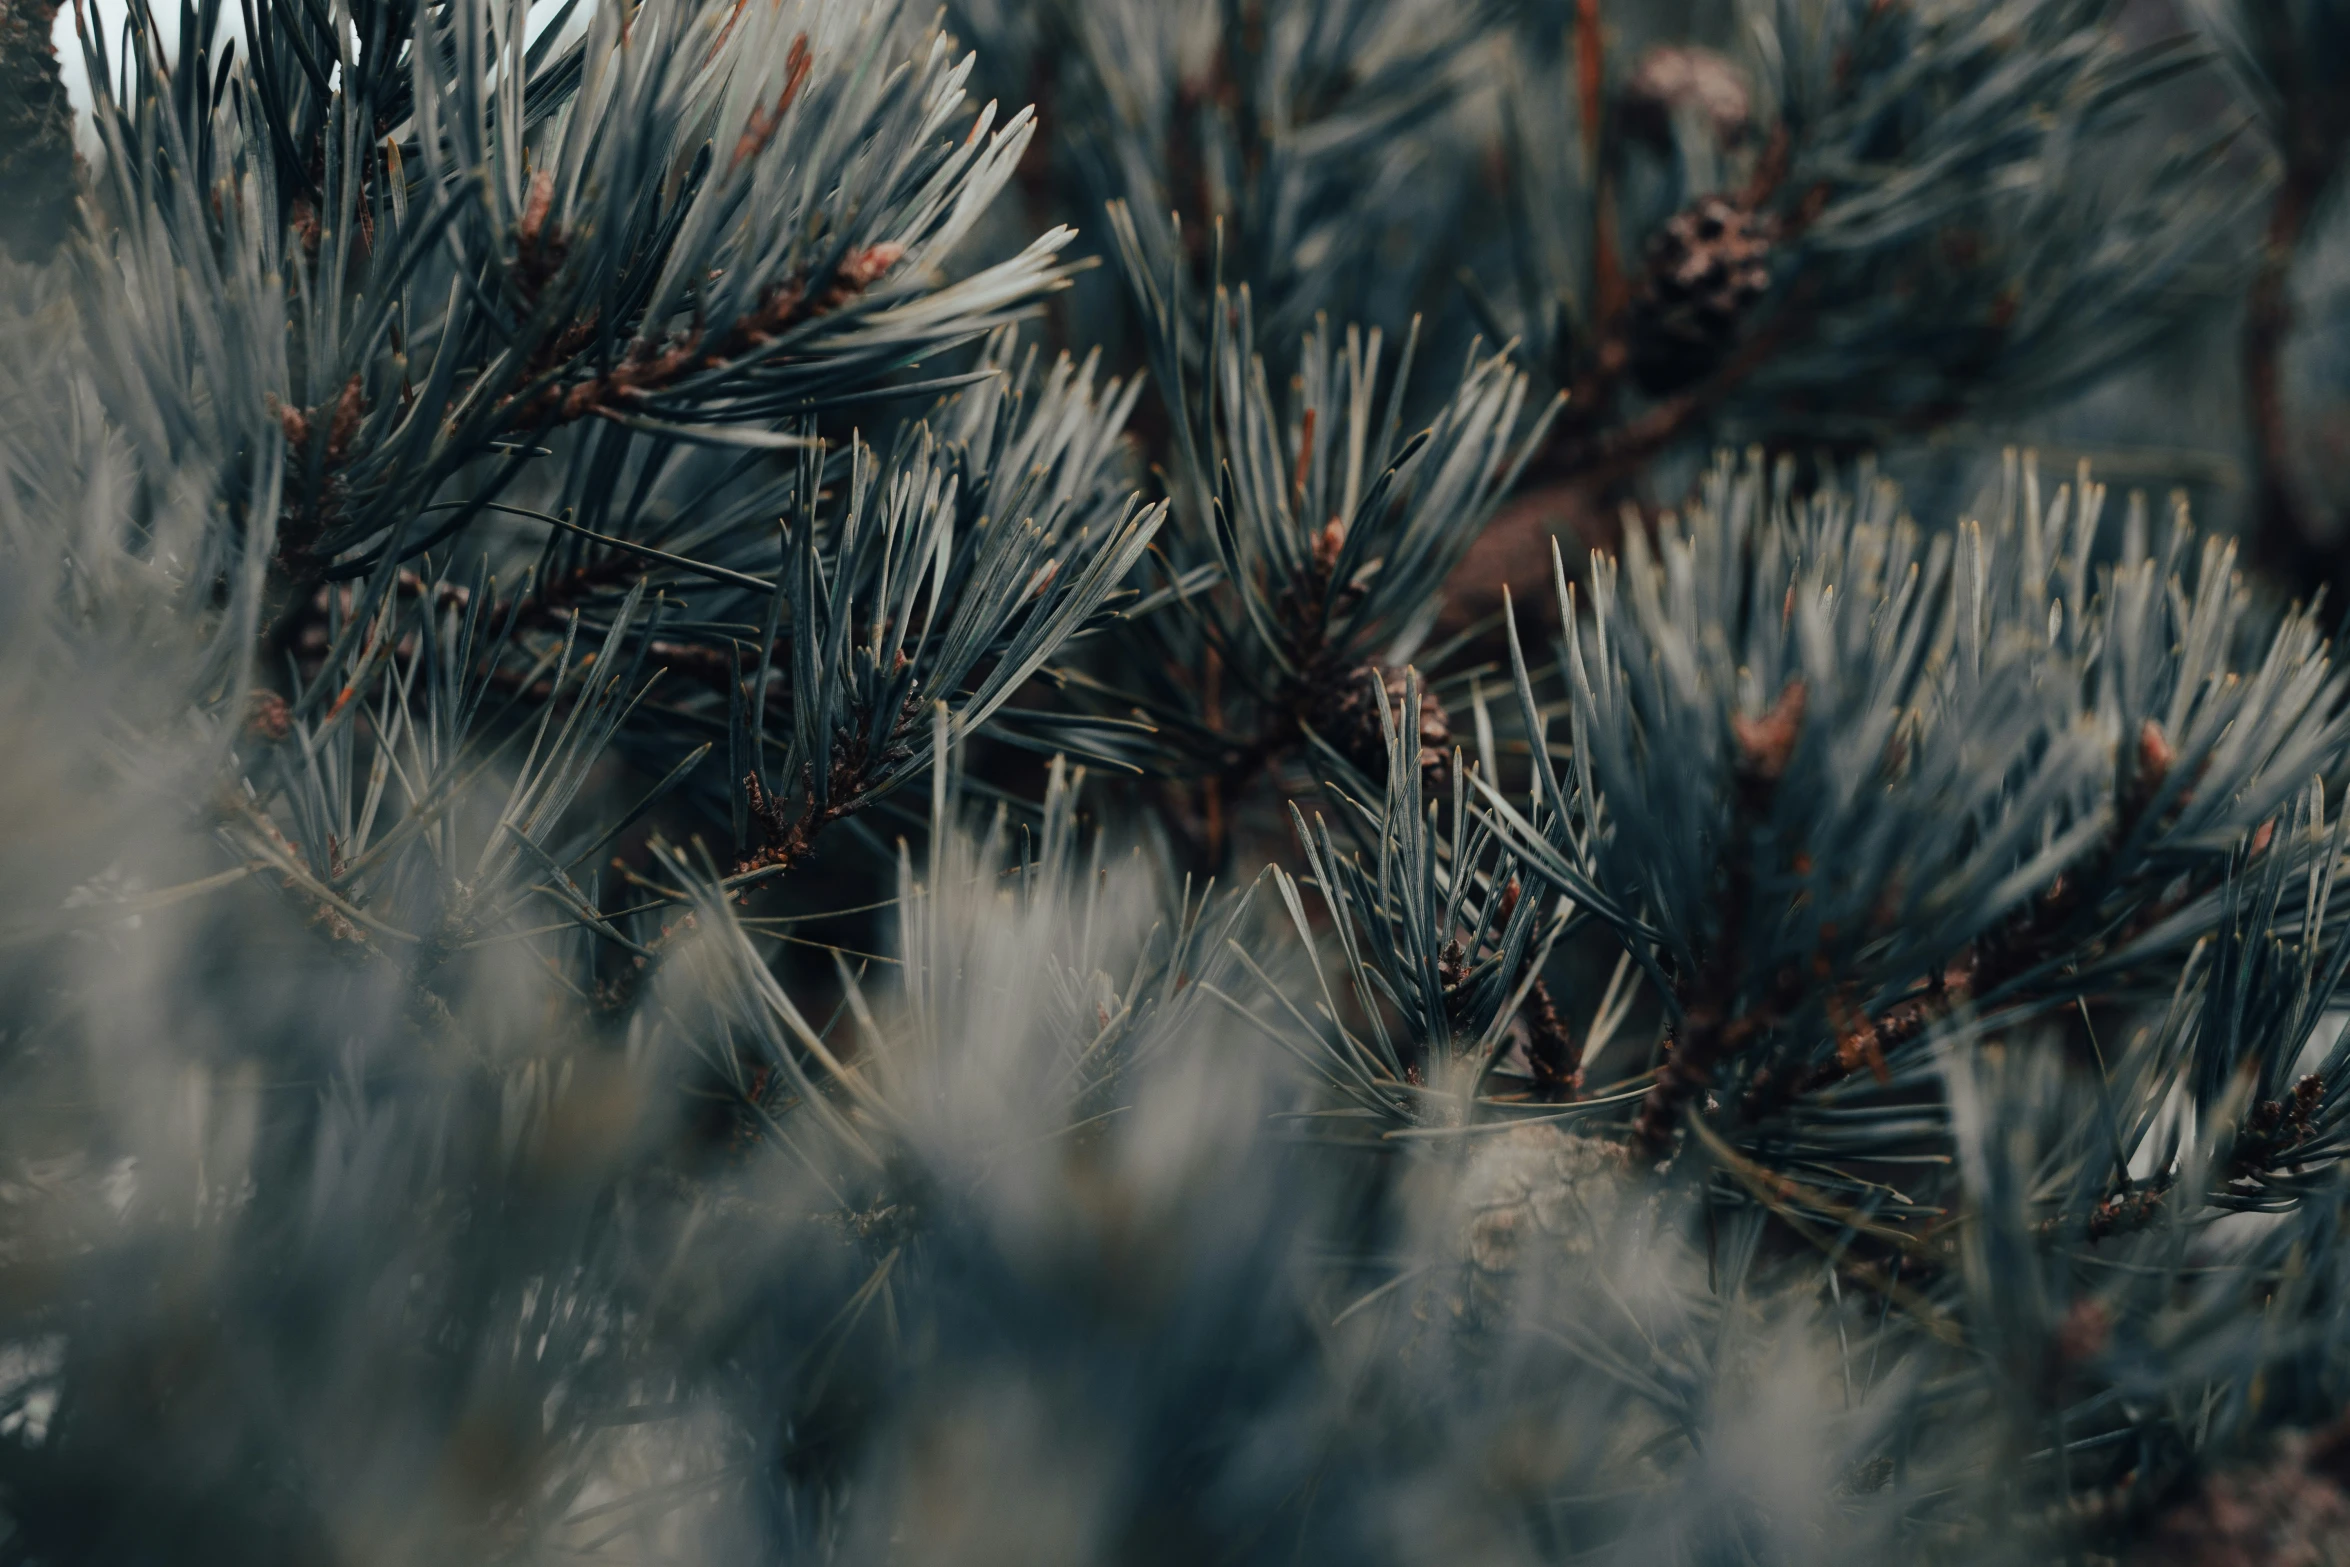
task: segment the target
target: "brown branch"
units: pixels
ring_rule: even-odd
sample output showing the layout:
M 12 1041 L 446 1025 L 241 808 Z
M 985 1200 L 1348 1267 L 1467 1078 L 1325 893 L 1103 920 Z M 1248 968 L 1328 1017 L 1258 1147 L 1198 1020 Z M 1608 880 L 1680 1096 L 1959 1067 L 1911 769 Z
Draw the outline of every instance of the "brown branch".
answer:
M 1760 209 L 1776 195 L 1792 165 L 1793 145 L 1791 136 L 1783 123 L 1773 128 L 1740 200 L 1740 204 L 1750 209 Z M 1815 191 L 1804 204 L 1808 210 L 1795 215 L 1801 225 L 1806 227 L 1819 208 Z
M 2148 718 L 2141 727 L 2131 776 L 2117 785 L 2117 820 L 2078 874 L 2061 874 L 2006 925 L 1985 933 L 1965 947 L 1945 969 L 1873 1018 L 1854 1006 L 1848 989 L 1830 996 L 1829 1019 L 1837 1038 L 1836 1053 L 1800 1077 L 1757 1072 L 1741 1106 L 1750 1121 L 1777 1111 L 1794 1098 L 1832 1086 L 1865 1064 L 1882 1075 L 1884 1054 L 1916 1040 L 1955 1011 L 2048 964 L 2067 942 L 2085 934 L 2076 920 L 2093 906 L 2086 889 L 2100 881 L 2113 855 L 2152 806 L 2177 756 L 2158 722 Z M 2108 950 L 2125 946 L 2213 888 L 2220 873 L 2197 875 L 2170 897 L 2149 899 L 2098 942 Z M 2270 1102 L 2258 1111 L 2284 1127 L 2281 1138 L 2261 1147 L 2298 1146 L 2293 1107 Z M 2275 824 L 2272 818 L 2253 831 L 2246 852 L 2255 859 L 2272 845 Z M 2173 806 L 2185 805 L 2190 789 Z
M 332 404 L 305 409 L 279 403 L 272 393 L 267 405 L 276 418 L 286 445 L 287 484 L 280 511 L 277 555 L 280 563 L 301 582 L 314 583 L 325 563 L 311 556 L 310 544 L 337 519 L 341 509 L 343 487 L 341 473 L 368 407 L 359 373 L 351 375 Z M 309 485 L 313 460 L 316 466 L 316 489 L 312 491 Z
M 1749 337 L 1718 370 L 1690 390 L 1665 399 L 1629 421 L 1582 436 L 1557 441 L 1527 468 L 1528 478 L 1573 478 L 1600 488 L 1618 482 L 1679 439 L 1776 353 L 1793 335 L 1793 325 L 1784 317 Z M 1601 366 L 1615 365 L 1603 381 L 1609 385 L 1629 363 L 1628 343 L 1613 338 L 1601 349 Z
M 1544 980 L 1535 974 L 1514 1020 L 1522 1027 L 1519 1041 L 1534 1087 L 1534 1098 L 1546 1102 L 1570 1102 L 1579 1097 L 1583 1086 L 1582 1053 L 1558 1012 Z M 1473 967 L 1460 935 L 1448 935 L 1436 965 L 1447 1019 L 1457 1038 L 1468 1022 L 1465 987 Z M 1494 894 L 1499 900 L 1480 951 L 1495 959 L 1504 951 L 1504 932 L 1519 904 L 1522 888 L 1515 876 Z M 1540 957 L 1539 949 L 1524 954 L 1511 984 L 1523 982 Z M 1417 1059 L 1407 1061 L 1407 1070 L 1418 1070 Z
M 616 553 L 548 579 L 519 600 L 510 598 L 492 602 L 484 622 L 493 627 L 505 624 L 510 614 L 520 622 L 559 626 L 572 602 L 590 592 L 626 586 L 644 574 L 644 566 L 632 557 Z M 338 597 L 346 614 L 356 601 L 357 588 L 342 584 L 316 587 L 289 606 L 281 627 L 272 629 L 273 645 L 313 665 L 330 645 L 324 630 L 329 612 Z M 405 599 L 423 598 L 429 591 L 438 605 L 463 607 L 470 602 L 471 590 L 463 585 L 444 582 L 429 583 L 415 570 L 397 572 L 391 591 Z M 653 656 L 676 644 L 654 643 Z
M 507 600 L 496 603 L 489 612 L 489 625 L 504 625 L 507 615 L 542 624 L 560 623 L 564 615 L 579 599 L 599 591 L 623 589 L 648 573 L 648 563 L 628 553 L 613 552 L 533 584 L 521 601 Z
M 2221 1184 L 2221 1190 L 2257 1180 L 2283 1166 L 2297 1169 L 2296 1154 L 2318 1130 L 2317 1120 L 2324 1098 L 2324 1080 L 2313 1074 L 2299 1078 L 2283 1100 L 2263 1100 L 2252 1107 L 2238 1128 Z M 2175 1182 L 2175 1172 L 2162 1171 L 2141 1182 L 2125 1180 L 2085 1214 L 2058 1214 L 2039 1221 L 2035 1232 L 2045 1240 L 2079 1231 L 2089 1242 L 2142 1230 L 2160 1218 Z
M 767 345 L 784 330 L 842 307 L 867 290 L 904 257 L 902 246 L 886 243 L 869 246 L 844 260 L 835 271 L 832 286 L 811 301 L 801 279 L 770 287 L 760 304 L 713 337 L 696 328 L 659 341 L 639 340 L 613 369 L 567 386 L 558 383 L 508 404 L 508 429 L 530 432 L 622 408 L 699 370 L 718 369 Z
M 810 804 L 797 818 L 791 815 L 780 798 L 768 795 L 755 772 L 744 776 L 740 783 L 747 796 L 750 816 L 763 841 L 736 865 L 732 874 L 738 877 L 762 871 L 781 872 L 796 864 L 805 854 L 819 831 L 843 813 L 838 791 L 826 805 Z M 835 766 L 835 781 L 853 784 L 853 777 L 841 778 L 842 768 Z
M 1576 0 L 1574 43 L 1576 77 L 1583 150 L 1593 186 L 1594 220 L 1593 243 L 1593 304 L 1595 319 L 1612 322 L 1622 314 L 1629 296 L 1618 249 L 1614 203 L 1603 142 L 1606 115 L 1604 34 L 1600 0 Z
M 1546 521 L 1555 511 L 1568 513 L 1584 546 L 1611 549 L 1620 546 L 1619 509 L 1606 503 L 1610 491 L 1665 449 L 1686 435 L 1800 331 L 1798 302 L 1792 301 L 1781 317 L 1750 336 L 1711 376 L 1623 423 L 1593 429 L 1631 363 L 1629 327 L 1620 321 L 1612 327 L 1568 395 L 1569 418 L 1562 420 L 1549 445 L 1527 466 L 1512 503 L 1499 511 L 1446 586 L 1459 605 L 1447 621 L 1464 623 L 1499 607 L 1497 575 L 1538 603 L 1550 569 Z M 1471 560 L 1484 560 L 1491 569 L 1481 577 L 1471 570 Z
M 2128 1182 L 2102 1199 L 2085 1215 L 2055 1214 L 2041 1220 L 2035 1226 L 2036 1235 L 2046 1241 L 2079 1231 L 2092 1243 L 2111 1236 L 2135 1233 L 2153 1223 L 2161 1214 L 2174 1177 L 2165 1171 L 2140 1184 Z
M 701 368 L 717 368 L 772 341 L 775 332 L 839 308 L 863 293 L 903 258 L 903 247 L 886 243 L 866 247 L 836 268 L 832 285 L 811 303 L 797 280 L 772 289 L 765 303 L 712 340 L 697 331 L 674 337 L 662 346 L 640 341 L 615 369 L 566 388 L 558 383 L 505 406 L 507 429 L 527 434 L 617 408 Z M 273 617 L 262 641 L 275 654 L 294 647 L 307 629 L 324 562 L 313 558 L 309 546 L 337 513 L 339 478 L 367 408 L 358 375 L 351 377 L 332 409 L 320 461 L 319 500 L 301 517 L 289 502 L 280 526 L 279 565 L 292 580 L 282 609 Z M 546 219 L 552 178 L 543 170 L 535 176 L 518 229 L 518 256 L 526 282 L 535 289 L 560 264 L 565 236 Z M 305 461 L 322 409 L 299 409 L 271 403 L 289 447 L 289 465 Z M 532 380 L 577 353 L 594 333 L 592 316 L 547 340 L 534 360 Z M 606 562 L 575 570 L 563 585 L 549 584 L 531 608 L 552 608 L 605 581 Z M 608 565 L 626 580 L 643 571 L 635 562 L 616 556 Z
M 1654 1156 L 1668 1152 L 1683 1104 L 1707 1091 L 1717 1067 L 1759 1033 L 1792 998 L 1776 996 L 1759 1008 L 1739 1006 L 1744 963 L 1744 921 L 1753 897 L 1751 828 L 1763 818 L 1798 741 L 1807 705 L 1807 689 L 1800 679 L 1787 683 L 1771 709 L 1759 718 L 1735 717 L 1732 723 L 1738 754 L 1734 835 L 1723 856 L 1722 928 L 1705 965 L 1689 982 L 1675 1033 L 1632 1122 L 1633 1136 Z
M 820 803 L 811 797 L 795 817 L 780 796 L 768 794 L 755 771 L 740 780 L 761 842 L 737 864 L 732 874 L 735 879 L 768 872 L 759 885 L 771 886 L 775 877 L 800 862 L 822 829 L 852 814 L 862 802 L 858 798 L 873 776 L 902 759 L 908 753 L 904 740 L 921 705 L 911 702 L 890 731 L 890 738 L 878 756 L 868 757 L 864 735 L 849 736 L 838 750 L 828 775 L 826 798 Z
M 1545 981 L 1536 977 L 1521 1011 L 1526 1025 L 1525 1054 L 1535 1082 L 1538 1097 L 1551 1101 L 1570 1102 L 1580 1097 L 1584 1079 L 1582 1046 L 1576 1042 L 1558 1013 Z

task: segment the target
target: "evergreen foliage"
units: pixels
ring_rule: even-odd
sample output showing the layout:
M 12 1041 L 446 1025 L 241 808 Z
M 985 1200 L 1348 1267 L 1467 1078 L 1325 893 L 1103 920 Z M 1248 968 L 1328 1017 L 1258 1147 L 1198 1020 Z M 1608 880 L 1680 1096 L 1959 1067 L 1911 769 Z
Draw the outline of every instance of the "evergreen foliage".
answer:
M 250 0 L 74 18 L 94 102 L 76 163 L 40 4 L 0 0 L 0 199 L 0 803 L 0 1561 L 1916 1561 L 2343 1562 L 2350 1525 L 2350 700 L 2315 585 L 2333 574 L 2280 402 L 2294 270 L 2350 148 L 2350 13 L 2336 0 L 2207 0 L 2196 33 L 2136 42 L 2106 0 L 1751 0 L 1655 9 L 1373 0 L 967 0 L 943 21 L 884 0 Z M 1917 522 L 1892 475 L 1906 438 L 1991 409 L 2019 418 L 2131 365 L 2235 289 L 2259 490 L 2248 545 L 2011 450 L 1960 515 Z M 1491 551 L 1570 495 L 1583 537 Z

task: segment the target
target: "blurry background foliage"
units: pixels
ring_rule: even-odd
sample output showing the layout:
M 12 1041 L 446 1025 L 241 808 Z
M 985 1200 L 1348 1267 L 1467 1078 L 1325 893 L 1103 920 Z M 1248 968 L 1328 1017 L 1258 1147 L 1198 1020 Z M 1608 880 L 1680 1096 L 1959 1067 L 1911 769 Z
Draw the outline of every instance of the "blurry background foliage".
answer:
M 893 0 L 0 0 L 0 1563 L 567 1561 L 2350 1563 L 2350 704 L 2333 634 L 2350 602 L 2350 2 L 2298 0 L 957 0 L 939 14 Z

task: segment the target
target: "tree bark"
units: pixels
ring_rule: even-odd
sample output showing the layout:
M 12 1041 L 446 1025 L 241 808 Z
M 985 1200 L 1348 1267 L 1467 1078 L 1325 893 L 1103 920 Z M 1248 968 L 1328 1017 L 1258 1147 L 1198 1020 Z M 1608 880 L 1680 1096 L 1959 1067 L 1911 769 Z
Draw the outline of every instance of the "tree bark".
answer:
M 78 188 L 72 112 L 60 75 L 52 37 L 59 0 L 0 0 L 0 244 L 20 260 L 38 264 L 50 260 L 70 229 Z

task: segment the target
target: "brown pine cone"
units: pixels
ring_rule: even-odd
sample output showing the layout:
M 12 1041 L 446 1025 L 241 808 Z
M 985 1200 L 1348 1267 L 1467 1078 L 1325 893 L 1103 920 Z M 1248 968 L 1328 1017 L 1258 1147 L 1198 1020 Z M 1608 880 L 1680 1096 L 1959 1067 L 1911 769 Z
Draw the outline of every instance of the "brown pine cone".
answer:
M 2192 1493 L 2157 1516 L 2137 1549 L 2125 1558 L 2130 1567 L 2350 1567 L 2350 1493 L 2344 1492 L 2341 1452 L 2350 1421 L 2315 1434 L 2287 1433 L 2263 1460 L 2228 1465 L 2206 1476 Z
M 20 260 L 38 264 L 51 258 L 70 225 L 77 189 L 72 113 L 60 75 L 51 33 L 58 11 L 58 0 L 0 0 L 0 242 Z
M 1364 664 L 1325 673 L 1311 683 L 1304 717 L 1316 732 L 1369 778 L 1382 781 L 1387 775 L 1388 758 L 1379 704 L 1372 694 L 1371 679 L 1376 672 L 1391 712 L 1405 699 L 1407 671 Z M 1449 792 L 1448 756 L 1451 744 L 1449 721 L 1440 703 L 1423 684 L 1420 694 L 1417 733 L 1423 790 L 1430 796 Z
M 1770 217 L 1713 194 L 1669 218 L 1648 243 L 1644 273 L 1634 299 L 1631 326 L 1631 369 L 1642 390 L 1652 396 L 1664 396 L 1697 382 L 1717 368 L 1740 333 L 1745 311 L 1769 289 L 1774 226 Z
M 1630 1191 L 1632 1164 L 1622 1143 L 1539 1123 L 1519 1126 L 1478 1139 L 1461 1176 L 1458 1199 L 1464 1209 L 1469 1290 L 1465 1305 L 1471 1321 L 1505 1319 L 1515 1299 L 1533 1298 L 1563 1270 L 1588 1266 L 1605 1248 Z

